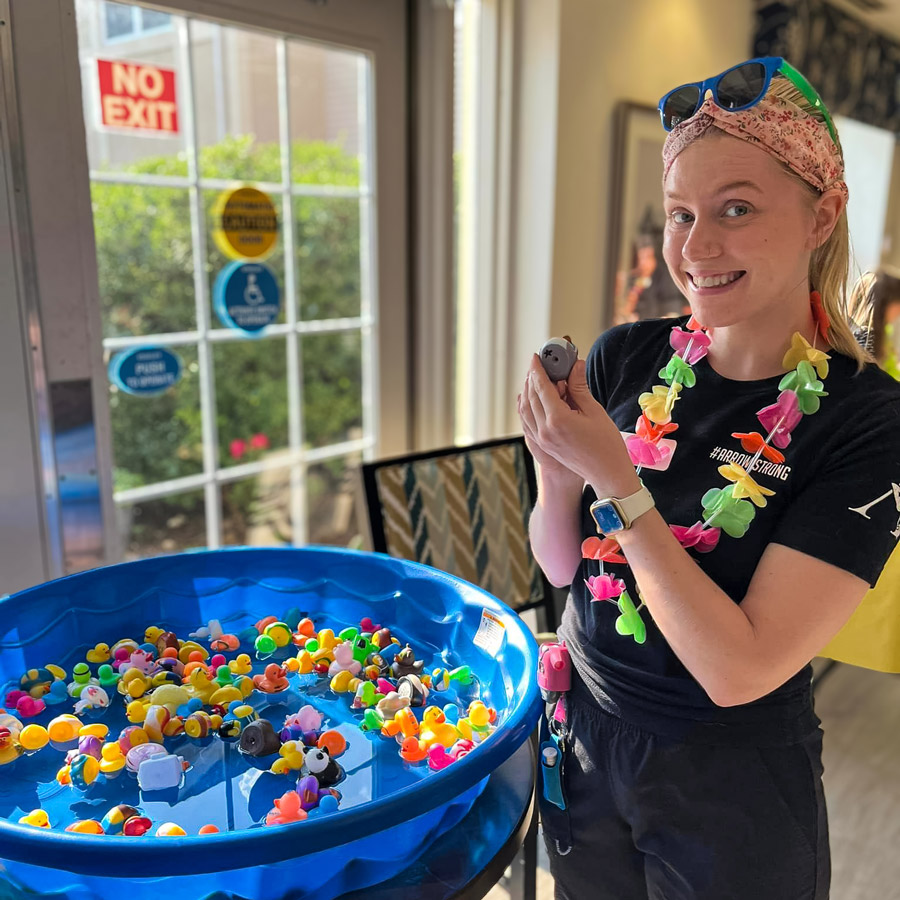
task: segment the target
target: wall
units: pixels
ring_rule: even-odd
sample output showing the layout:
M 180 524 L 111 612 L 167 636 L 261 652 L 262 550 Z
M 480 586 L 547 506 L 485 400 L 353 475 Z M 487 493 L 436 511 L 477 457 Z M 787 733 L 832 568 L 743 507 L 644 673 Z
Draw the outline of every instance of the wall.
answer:
M 627 100 L 653 105 L 670 87 L 716 73 L 752 54 L 753 0 L 729 0 L 726 15 L 721 0 L 634 0 L 627 4 L 604 0 L 560 0 L 556 180 L 549 335 L 570 334 L 584 353 L 608 323 L 604 321 L 606 305 L 607 264 L 606 255 L 613 113 L 616 101 Z

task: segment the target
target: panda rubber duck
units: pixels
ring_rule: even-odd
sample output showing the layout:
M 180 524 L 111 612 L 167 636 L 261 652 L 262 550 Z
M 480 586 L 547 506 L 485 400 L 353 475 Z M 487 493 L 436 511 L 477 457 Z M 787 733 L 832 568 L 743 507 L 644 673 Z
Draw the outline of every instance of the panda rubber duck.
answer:
M 321 787 L 326 787 L 337 783 L 343 776 L 343 772 L 339 764 L 331 758 L 328 749 L 315 747 L 307 750 L 305 756 L 303 768 L 303 774 L 314 775 Z
M 404 675 L 398 681 L 397 692 L 401 698 L 408 698 L 410 707 L 424 707 L 430 690 L 425 686 L 419 677 L 415 675 Z

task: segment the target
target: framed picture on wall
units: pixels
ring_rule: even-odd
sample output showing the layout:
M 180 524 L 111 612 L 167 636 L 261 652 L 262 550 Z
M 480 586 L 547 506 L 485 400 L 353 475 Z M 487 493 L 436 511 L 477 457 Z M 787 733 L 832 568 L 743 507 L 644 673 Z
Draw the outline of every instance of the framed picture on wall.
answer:
M 629 102 L 617 104 L 614 115 L 614 141 L 607 260 L 610 323 L 617 324 L 648 318 L 678 316 L 690 312 L 687 303 L 670 277 L 662 255 L 663 233 L 665 221 L 662 188 L 662 148 L 666 137 L 656 108 Z

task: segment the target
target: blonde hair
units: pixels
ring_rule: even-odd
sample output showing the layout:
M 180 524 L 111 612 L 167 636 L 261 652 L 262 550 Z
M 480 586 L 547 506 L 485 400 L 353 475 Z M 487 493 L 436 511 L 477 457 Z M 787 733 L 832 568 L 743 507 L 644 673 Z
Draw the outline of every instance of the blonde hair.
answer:
M 850 262 L 849 228 L 846 206 L 829 238 L 810 255 L 809 280 L 811 290 L 819 291 L 830 322 L 829 343 L 837 351 L 856 360 L 858 372 L 867 364 L 876 362 L 874 358 L 855 338 L 852 331 L 853 317 L 847 292 Z M 824 118 L 789 80 L 783 77 L 774 77 L 766 94 L 785 99 L 825 124 Z M 813 187 L 784 165 L 785 172 L 797 180 L 815 198 L 822 195 Z M 839 152 L 844 156 L 835 125 L 836 142 Z

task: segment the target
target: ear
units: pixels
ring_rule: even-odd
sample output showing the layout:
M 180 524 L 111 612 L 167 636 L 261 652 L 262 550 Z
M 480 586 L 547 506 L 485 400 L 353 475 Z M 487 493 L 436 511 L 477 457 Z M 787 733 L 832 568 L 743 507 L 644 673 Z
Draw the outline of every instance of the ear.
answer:
M 837 224 L 845 208 L 846 201 L 842 192 L 836 188 L 825 191 L 816 201 L 813 208 L 814 220 L 814 228 L 810 236 L 808 249 L 814 250 L 820 247 L 828 240 Z

